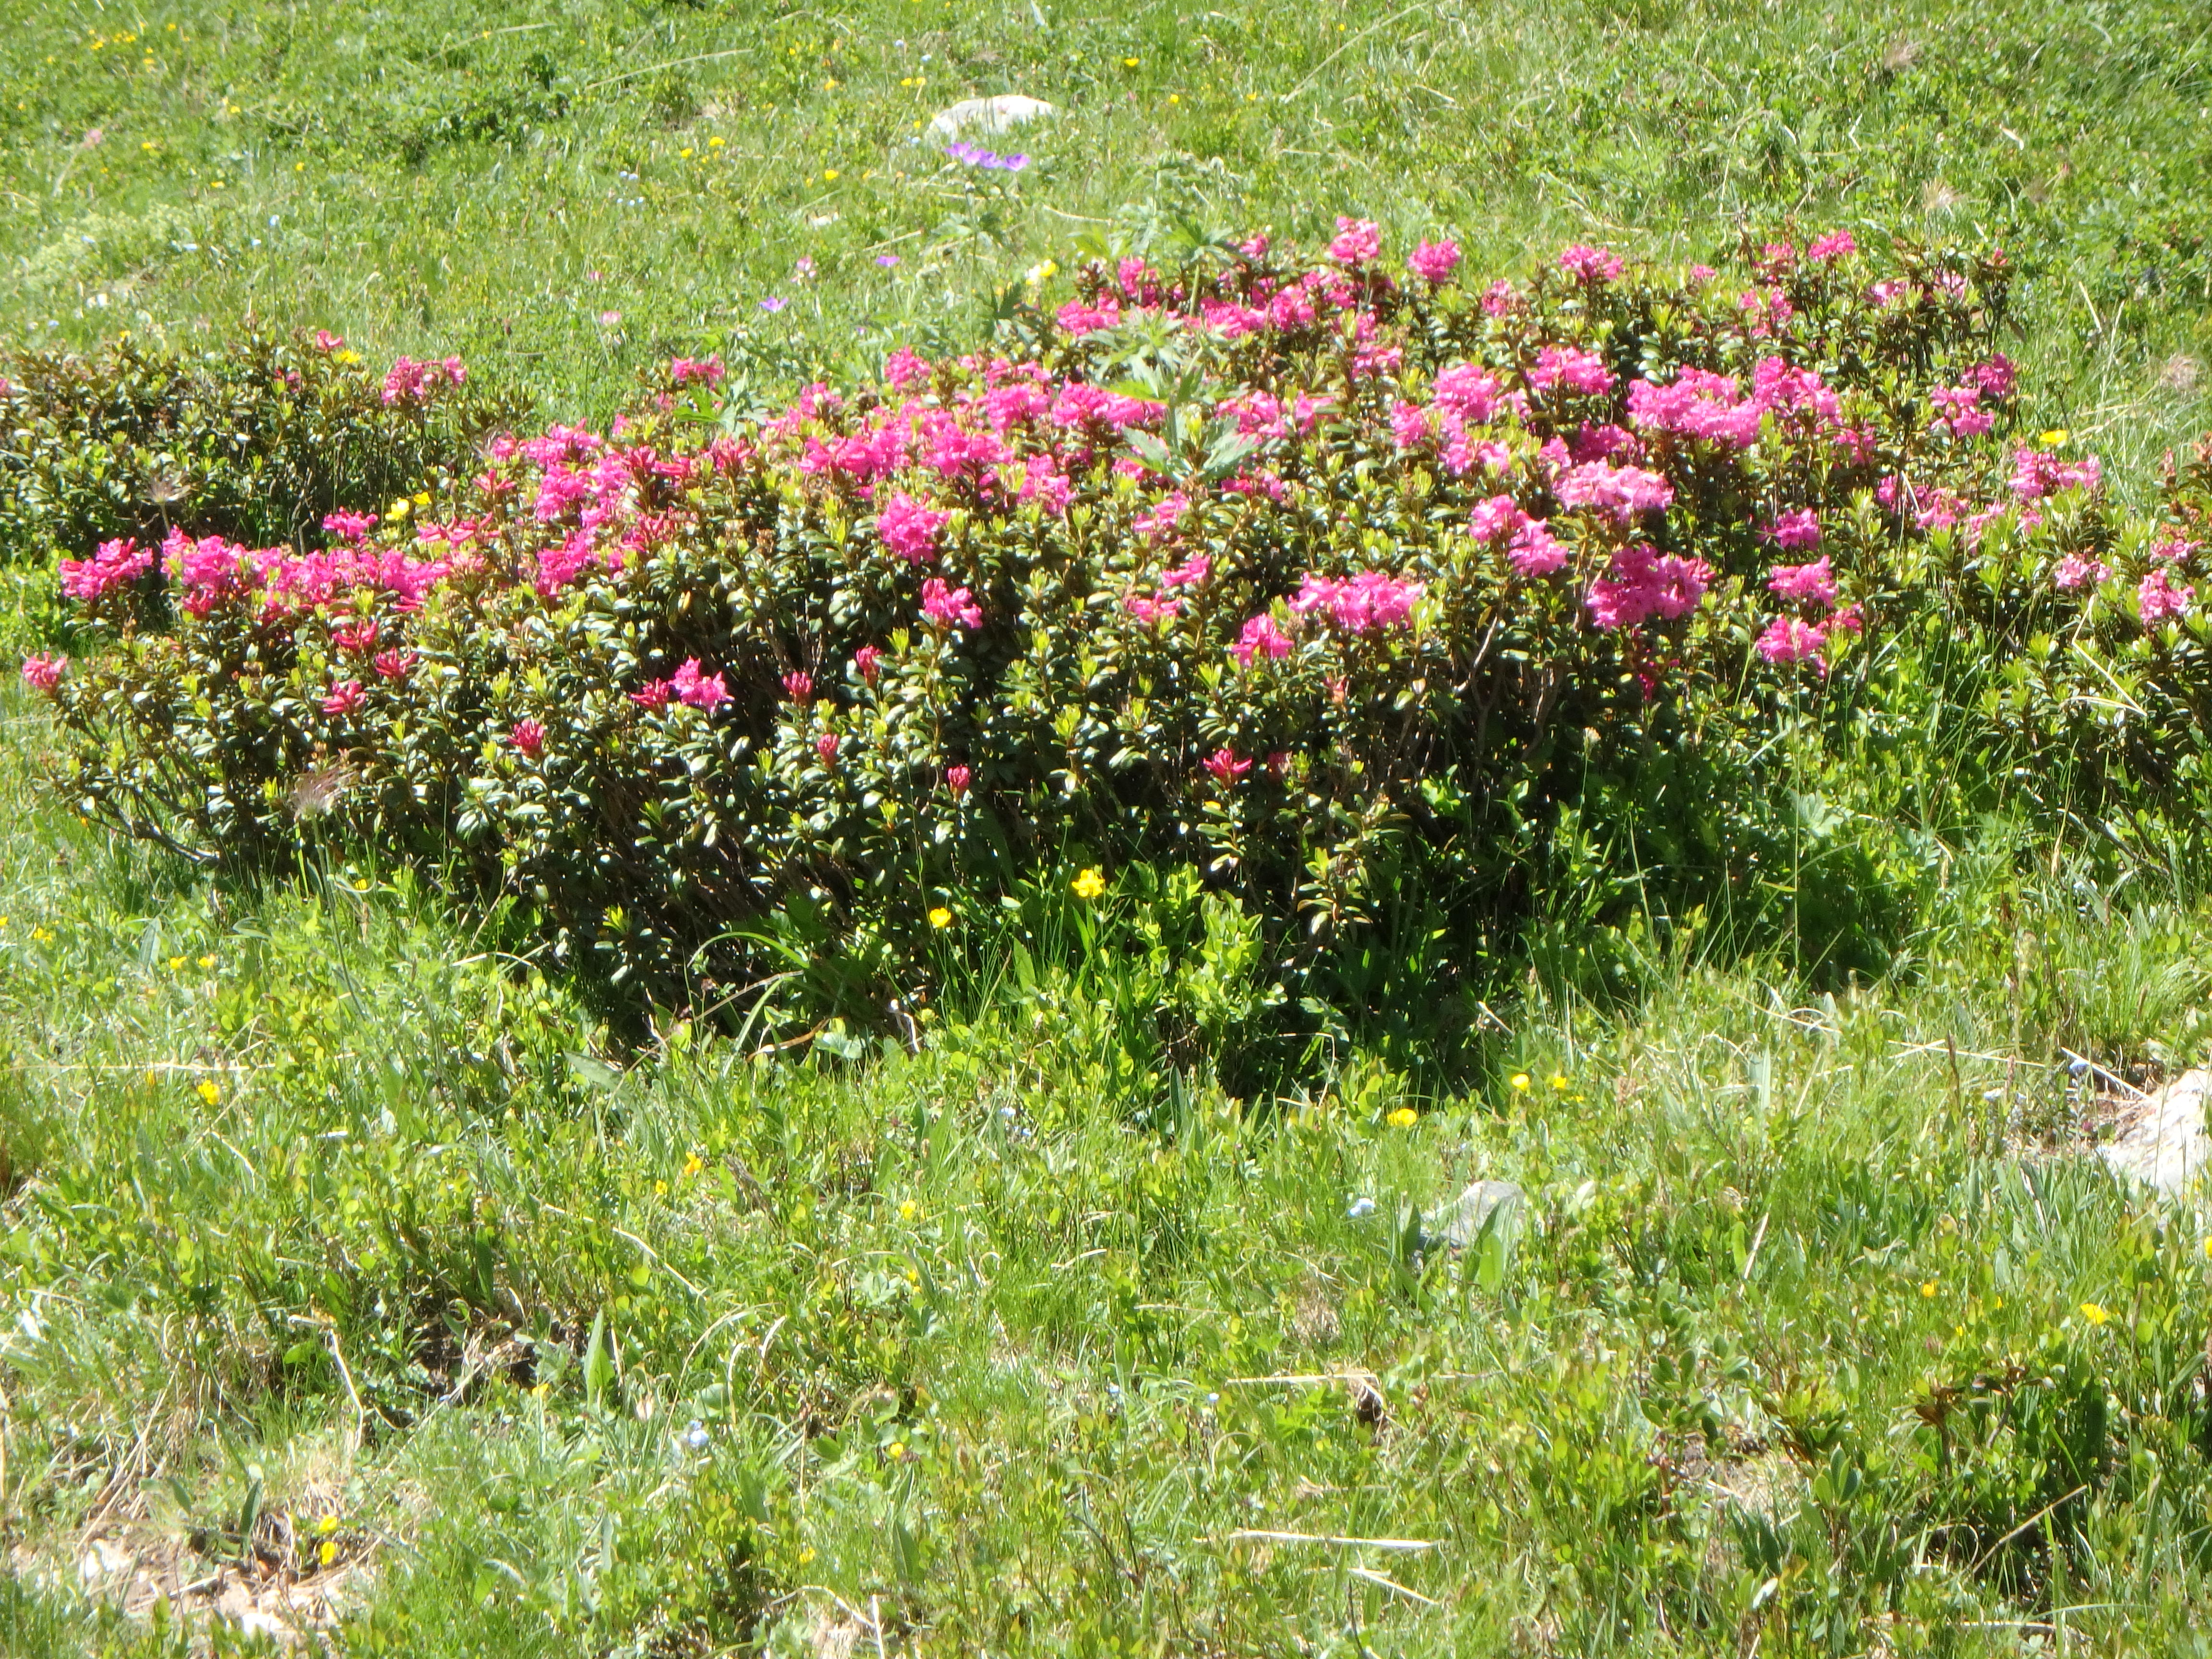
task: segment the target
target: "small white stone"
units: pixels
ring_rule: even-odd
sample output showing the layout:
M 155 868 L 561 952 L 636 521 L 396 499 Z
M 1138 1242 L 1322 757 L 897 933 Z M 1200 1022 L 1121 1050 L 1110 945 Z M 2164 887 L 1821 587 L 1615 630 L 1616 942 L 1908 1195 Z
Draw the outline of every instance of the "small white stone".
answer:
M 2199 1069 L 2187 1072 L 2137 1103 L 2132 1121 L 2113 1139 L 2100 1149 L 2109 1165 L 2117 1172 L 2164 1193 L 2177 1194 L 2195 1182 L 2212 1157 L 2212 1136 L 2207 1136 L 2204 1098 L 2212 1087 L 2212 1073 Z
M 929 135 L 949 140 L 970 129 L 986 134 L 999 134 L 1031 120 L 1057 114 L 1056 107 L 1041 100 L 1021 94 L 1002 94 L 997 96 L 962 100 L 938 112 L 928 124 Z

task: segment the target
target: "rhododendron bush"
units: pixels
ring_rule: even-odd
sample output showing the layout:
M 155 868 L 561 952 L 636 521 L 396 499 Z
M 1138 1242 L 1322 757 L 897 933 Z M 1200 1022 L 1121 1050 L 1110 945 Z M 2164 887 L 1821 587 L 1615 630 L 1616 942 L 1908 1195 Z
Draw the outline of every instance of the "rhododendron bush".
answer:
M 181 354 L 125 336 L 87 356 L 53 348 L 0 355 L 0 556 L 78 554 L 110 538 L 156 544 L 169 529 L 306 546 L 320 541 L 320 520 L 336 509 L 371 510 L 401 495 L 441 489 L 494 431 L 517 420 L 525 401 L 471 386 L 459 358 L 375 368 L 329 332 L 292 338 L 252 328 L 222 343 Z
M 1408 893 L 1474 939 L 1523 913 L 1568 825 L 1589 845 L 1593 822 L 1644 886 L 1757 882 L 1781 842 L 1783 724 L 1834 732 L 1887 652 L 1967 640 L 1986 658 L 1982 717 L 2027 744 L 2108 727 L 2118 685 L 2169 758 L 2202 659 L 2203 477 L 2185 475 L 2159 513 L 2125 520 L 2108 508 L 2097 461 L 2062 434 L 2017 431 L 2015 372 L 2001 350 L 2004 259 L 1901 252 L 1875 264 L 1845 234 L 1749 250 L 1734 269 L 1662 272 L 1577 246 L 1520 282 L 1470 283 L 1449 242 L 1386 260 L 1375 227 L 1347 219 L 1322 256 L 1303 259 L 1257 239 L 1182 268 L 1092 264 L 1065 303 L 1017 315 L 987 353 L 943 362 L 896 350 L 876 385 L 808 387 L 773 419 L 739 419 L 719 403 L 720 362 L 690 358 L 607 432 L 562 426 L 490 443 L 479 475 L 405 520 L 334 513 L 319 550 L 250 549 L 219 537 L 112 541 L 63 562 L 62 584 L 116 641 L 95 659 L 27 665 L 78 742 L 75 789 L 90 812 L 201 852 L 255 858 L 330 834 L 366 835 L 535 905 L 568 957 L 653 987 L 757 969 L 756 939 L 794 927 L 903 985 L 928 939 L 1065 860 L 1188 864 L 1261 921 L 1285 974 Z M 442 366 L 394 371 L 404 396 L 435 393 Z

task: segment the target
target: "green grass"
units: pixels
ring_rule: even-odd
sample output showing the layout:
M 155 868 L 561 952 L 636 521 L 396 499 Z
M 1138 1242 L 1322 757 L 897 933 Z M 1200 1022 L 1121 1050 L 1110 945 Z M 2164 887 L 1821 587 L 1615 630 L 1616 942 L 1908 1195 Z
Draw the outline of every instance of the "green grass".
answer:
M 2062 1623 L 2072 1651 L 2142 1651 L 2202 1622 L 2211 1488 L 2202 1310 L 2212 1276 L 2198 1225 L 2129 1200 L 2079 1148 L 2088 1102 L 2050 1061 L 2063 1047 L 2149 1067 L 2192 1040 L 2212 910 L 2175 903 L 2069 916 L 2063 883 L 1962 879 L 1920 984 L 1805 1003 L 1751 974 L 1666 967 L 1632 1018 L 1531 995 L 1504 1013 L 1496 1081 L 1470 1097 L 1432 1100 L 1358 1055 L 1272 1108 L 1183 1078 L 1161 1127 L 1133 1127 L 1096 1021 L 1111 963 L 1072 964 L 944 1015 L 921 1052 L 772 1063 L 678 1029 L 617 1070 L 575 1002 L 408 884 L 362 866 L 252 893 L 184 875 L 35 805 L 40 729 L 18 720 L 6 756 L 0 975 L 10 1172 L 1 1505 L 16 1549 L 0 1632 L 11 1655 L 169 1651 L 233 1580 L 251 1540 L 273 1613 L 294 1585 L 351 1653 L 507 1654 L 872 1650 L 1020 1652 L 1860 1651 L 1999 1653 Z M 1526 1209 L 1462 1252 L 1437 1243 L 1437 1209 L 1474 1177 L 1518 1182 Z M 1420 1542 L 1420 1550 L 1253 1537 L 1259 1533 Z M 87 1586 L 78 1566 L 95 1542 L 118 1571 Z
M 2028 272 L 2027 364 L 2052 410 L 2133 465 L 2204 424 L 2211 260 L 2200 204 L 2212 145 L 2212 25 L 2186 0 L 2075 5 L 1881 3 L 1353 3 L 1182 12 L 1164 5 L 956 4 L 873 0 L 833 9 L 575 1 L 558 9 L 396 3 L 124 9 L 78 2 L 15 11 L 0 49 L 0 171 L 7 174 L 0 325 L 21 339 L 224 326 L 246 310 L 343 330 L 372 350 L 464 350 L 483 372 L 529 384 L 559 410 L 607 412 L 635 366 L 713 343 L 757 358 L 768 379 L 878 354 L 891 337 L 969 343 L 985 325 L 984 295 L 1088 234 L 1133 235 L 1162 216 L 1314 237 L 1341 210 L 1380 218 L 1397 244 L 1443 228 L 1462 235 L 1477 267 L 1506 267 L 1585 235 L 1677 258 L 1796 224 L 2005 244 Z M 1000 199 L 917 139 L 916 123 L 959 96 L 1013 90 L 1048 99 L 1066 113 L 1017 140 L 1039 160 Z M 794 302 L 774 318 L 757 307 L 772 293 Z
M 905 1048 L 763 1057 L 665 1016 L 647 1050 L 621 1052 L 515 931 L 371 860 L 246 885 L 106 842 L 55 804 L 45 725 L 10 700 L 0 749 L 0 1653 L 235 1651 L 241 1612 L 319 1627 L 349 1654 L 2195 1653 L 2212 1599 L 2212 1436 L 2203 1317 L 2212 1272 L 2200 1215 L 2124 1194 L 2084 1152 L 2106 1106 L 2063 1070 L 2067 1050 L 2143 1081 L 2203 1054 L 2212 907 L 2147 865 L 2009 837 L 1928 849 L 1924 923 L 1895 979 L 1826 999 L 1753 963 L 1655 961 L 1619 1004 L 1595 1008 L 1536 982 L 1489 1013 L 1491 1060 L 1464 1092 L 1431 1096 L 1367 1053 L 1323 1055 L 1296 1098 L 1232 1101 L 1208 1066 L 1133 1081 L 1113 1017 L 1122 970 L 1073 945 L 1024 975 L 979 949 L 975 982 Z M 2023 264 L 2021 355 L 2045 417 L 2089 434 L 2133 489 L 2159 450 L 2206 423 L 2212 27 L 2186 3 L 1288 7 L 635 7 L 238 4 L 218 9 L 13 6 L 0 45 L 0 323 L 19 340 L 228 329 L 246 312 L 343 330 L 368 351 L 456 349 L 560 411 L 603 415 L 656 357 L 719 344 L 768 384 L 872 357 L 892 337 L 973 344 L 997 289 L 1091 233 L 1136 238 L 1166 217 L 1316 236 L 1339 210 L 1463 238 L 1479 270 L 1587 236 L 1675 258 L 1788 225 L 2003 243 Z M 1063 105 L 1012 192 L 978 192 L 908 138 L 953 97 L 1012 88 Z M 1436 1243 L 1437 1210 L 1476 1177 L 1519 1182 L 1525 1206 L 1462 1251 Z M 1931 751 L 1861 792 L 1883 799 L 1951 763 Z

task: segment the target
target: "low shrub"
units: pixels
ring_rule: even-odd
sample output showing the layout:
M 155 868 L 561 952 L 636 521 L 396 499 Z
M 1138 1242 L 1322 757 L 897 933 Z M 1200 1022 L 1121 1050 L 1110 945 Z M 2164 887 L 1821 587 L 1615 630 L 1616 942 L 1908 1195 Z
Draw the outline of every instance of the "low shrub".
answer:
M 125 336 L 85 356 L 58 349 L 24 350 L 0 358 L 0 560 L 76 554 L 118 537 L 156 544 L 173 529 L 258 545 L 320 546 L 325 514 L 377 510 L 396 496 L 444 489 L 476 459 L 480 441 L 524 416 L 525 402 L 469 385 L 459 360 L 386 374 L 374 372 L 339 337 L 275 335 L 251 324 L 238 336 L 195 351 L 176 352 Z
M 1330 995 L 1382 1006 L 1409 989 L 1372 964 L 1377 930 L 1413 943 L 1444 980 L 1510 954 L 1537 892 L 1570 893 L 1589 924 L 1683 915 L 1825 916 L 1832 961 L 1882 966 L 1883 896 L 1847 836 L 1827 877 L 1806 862 L 1826 831 L 1808 782 L 1843 748 L 1932 709 L 1990 775 L 2058 750 L 2130 789 L 2167 785 L 2202 748 L 2203 465 L 2176 473 L 2166 507 L 2130 519 L 2108 507 L 2097 461 L 2057 433 L 2016 436 L 2004 258 L 1899 247 L 1877 266 L 1844 234 L 1745 249 L 1730 270 L 1657 270 L 1577 246 L 1519 283 L 1465 283 L 1449 242 L 1386 264 L 1373 226 L 1347 221 L 1322 256 L 1302 260 L 1256 237 L 1161 268 L 1139 257 L 1086 264 L 1065 304 L 1018 307 L 992 353 L 935 363 L 894 351 L 878 385 L 813 387 L 764 418 L 718 401 L 719 362 L 687 359 L 606 434 L 565 426 L 492 443 L 484 468 L 410 520 L 332 514 L 325 550 L 252 550 L 224 535 L 115 543 L 61 575 L 114 647 L 82 664 L 30 663 L 76 744 L 72 792 L 89 814 L 204 855 L 260 860 L 333 835 L 362 836 L 535 905 L 561 958 L 659 997 L 702 1001 L 794 957 L 873 1005 L 928 983 L 933 940 L 984 926 L 1048 870 L 1098 867 L 1066 902 L 1089 904 L 1128 866 L 1190 867 L 1248 919 L 1264 976 L 1310 1012 Z

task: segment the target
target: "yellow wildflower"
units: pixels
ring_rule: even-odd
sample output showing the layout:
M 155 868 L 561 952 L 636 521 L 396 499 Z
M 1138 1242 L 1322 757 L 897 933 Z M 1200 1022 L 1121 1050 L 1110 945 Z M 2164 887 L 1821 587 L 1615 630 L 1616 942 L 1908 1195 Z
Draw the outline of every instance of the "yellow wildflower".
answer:
M 1385 1121 L 1393 1127 L 1410 1127 L 1418 1121 L 1419 1114 L 1411 1107 L 1401 1107 L 1388 1113 Z
M 337 1553 L 337 1547 L 335 1541 L 325 1540 L 319 1547 L 318 1555 L 320 1565 L 327 1567 L 334 1564 Z
M 946 907 L 939 906 L 932 908 L 928 913 L 928 921 L 933 928 L 940 930 L 949 927 L 953 920 L 952 914 Z
M 1935 1280 L 1923 1282 L 1919 1286 L 1920 1293 L 1924 1298 L 1932 1298 L 1937 1294 L 1938 1285 Z
M 688 1155 L 683 1169 L 683 1175 L 687 1177 L 697 1176 L 704 1169 L 703 1159 L 695 1152 Z
M 898 1206 L 898 1212 L 902 1219 L 911 1222 L 917 1213 L 917 1208 L 912 1199 L 902 1200 Z
M 1563 1073 L 1555 1072 L 1549 1079 L 1550 1086 L 1554 1091 L 1564 1092 L 1570 1087 L 1570 1081 Z
M 2048 448 L 2063 445 L 2071 438 L 2070 430 L 2064 428 L 2043 430 L 2039 435 L 2039 441 L 2042 447 Z
M 213 1079 L 204 1079 L 197 1085 L 196 1091 L 206 1104 L 211 1107 L 218 1104 L 222 1097 L 221 1087 Z
M 2084 1302 L 2080 1308 L 2081 1314 L 2094 1326 L 2103 1326 L 2111 1317 L 2110 1311 L 2099 1304 L 2092 1302 Z
M 1515 1091 L 1524 1092 L 1529 1090 L 1532 1085 L 1532 1080 L 1528 1073 L 1517 1072 L 1510 1078 L 1510 1085 Z
M 1073 880 L 1073 890 L 1078 896 L 1087 901 L 1095 901 L 1104 892 L 1106 884 L 1101 871 L 1096 866 L 1085 868 Z
M 216 964 L 216 958 L 211 955 L 204 955 L 198 958 L 198 966 L 204 970 L 213 969 Z

